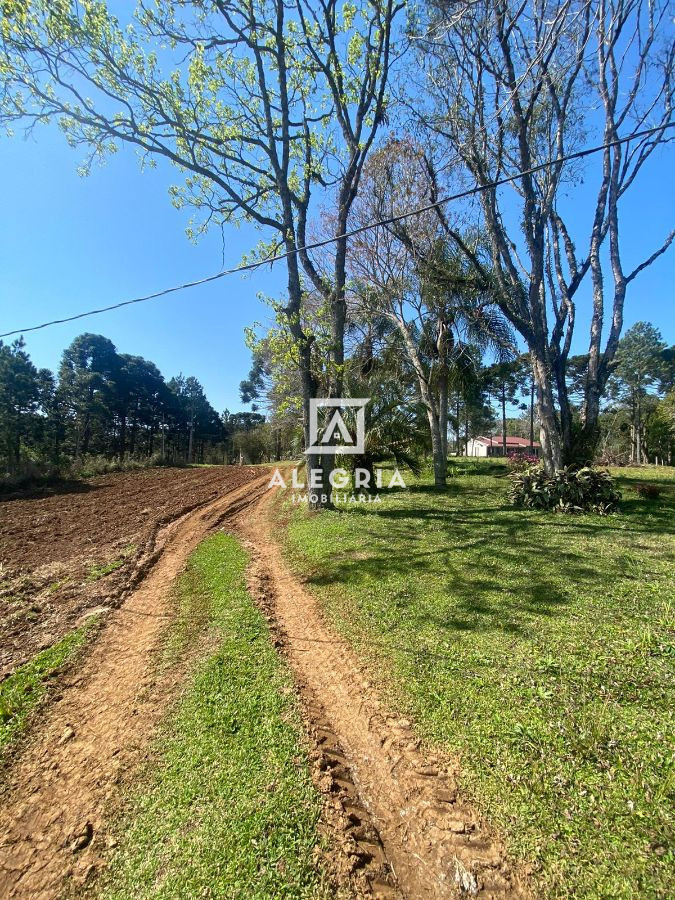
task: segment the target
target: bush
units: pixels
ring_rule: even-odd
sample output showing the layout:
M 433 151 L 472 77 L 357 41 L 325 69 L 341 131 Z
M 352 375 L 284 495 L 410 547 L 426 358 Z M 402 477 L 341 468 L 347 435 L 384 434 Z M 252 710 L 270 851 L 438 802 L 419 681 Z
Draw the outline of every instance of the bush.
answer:
M 569 467 L 558 471 L 553 475 L 548 475 L 542 467 L 537 466 L 509 474 L 511 485 L 508 495 L 509 500 L 514 506 L 535 509 L 560 511 L 565 513 L 594 512 L 604 515 L 617 510 L 621 495 L 617 489 L 609 472 L 588 467 L 576 469 Z
M 10 473 L 5 471 L 0 472 L 0 494 L 12 494 L 18 491 L 37 486 L 50 484 L 61 480 L 67 477 L 67 473 L 61 462 L 22 460 L 18 470 Z
M 617 451 L 609 449 L 606 449 L 599 458 L 595 460 L 596 465 L 604 467 L 609 466 L 620 467 L 624 467 L 630 464 L 630 454 L 626 451 Z
M 510 472 L 520 472 L 532 466 L 536 466 L 539 460 L 536 454 L 519 451 L 512 451 L 507 454 L 507 466 Z
M 64 481 L 82 479 L 119 472 L 123 472 L 160 466 L 184 467 L 185 462 L 162 459 L 161 454 L 155 453 L 149 457 L 127 457 L 123 462 L 116 458 L 110 459 L 102 455 L 89 455 L 82 457 L 79 461 L 65 457 L 53 462 L 23 460 L 19 471 L 11 474 L 0 472 L 0 495 L 12 494 L 18 491 L 44 487 Z
M 663 491 L 663 487 L 656 484 L 647 483 L 637 485 L 635 488 L 636 493 L 641 497 L 645 499 L 658 499 Z

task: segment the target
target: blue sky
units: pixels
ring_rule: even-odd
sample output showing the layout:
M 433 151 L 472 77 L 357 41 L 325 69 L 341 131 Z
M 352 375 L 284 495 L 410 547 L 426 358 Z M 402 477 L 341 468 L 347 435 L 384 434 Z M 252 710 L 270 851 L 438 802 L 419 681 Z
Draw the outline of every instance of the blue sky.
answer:
M 194 246 L 185 235 L 189 214 L 172 208 L 166 190 L 179 174 L 167 166 L 141 173 L 134 152 L 123 150 L 85 179 L 76 173 L 79 158 L 55 128 L 43 127 L 31 140 L 0 138 L 0 182 L 3 200 L 0 230 L 0 331 L 23 327 L 137 296 L 217 272 L 225 265 L 236 265 L 260 238 L 254 228 L 228 228 L 224 250 L 220 232 L 213 231 Z M 285 288 L 285 272 L 282 263 L 248 277 L 234 276 L 161 299 L 25 335 L 28 350 L 36 365 L 57 369 L 62 350 L 83 331 L 105 334 L 122 352 L 140 355 L 156 363 L 167 378 L 180 372 L 198 377 L 217 410 L 242 408 L 237 387 L 250 368 L 250 354 L 244 344 L 244 327 L 267 318 L 270 311 L 256 298 L 259 291 L 277 297 Z
M 236 265 L 260 237 L 252 227 L 227 229 L 224 248 L 219 231 L 208 235 L 195 246 L 184 235 L 189 213 L 176 211 L 169 202 L 166 188 L 180 176 L 166 164 L 142 174 L 133 151 L 125 148 L 85 179 L 75 173 L 80 158 L 54 127 L 43 127 L 30 139 L 0 137 L 0 183 L 3 203 L 0 227 L 0 332 L 32 325 L 212 274 L 224 266 Z M 279 297 L 286 287 L 283 263 L 247 278 L 233 276 L 172 296 L 26 335 L 27 347 L 36 365 L 57 368 L 62 350 L 83 330 L 104 334 L 123 352 L 140 355 L 156 363 L 167 378 L 180 372 L 198 377 L 215 408 L 241 409 L 237 385 L 249 370 L 250 357 L 243 340 L 243 328 L 270 315 L 256 297 L 258 290 Z M 673 152 L 669 147 L 659 152 L 629 198 L 622 213 L 622 242 L 626 248 L 626 269 L 650 253 L 674 224 Z M 675 343 L 675 251 L 674 247 L 631 286 L 626 307 L 626 327 L 641 319 L 655 323 L 669 343 Z M 591 176 L 568 200 L 573 215 L 586 224 L 593 180 Z M 584 352 L 587 332 L 587 304 L 580 297 L 575 352 Z

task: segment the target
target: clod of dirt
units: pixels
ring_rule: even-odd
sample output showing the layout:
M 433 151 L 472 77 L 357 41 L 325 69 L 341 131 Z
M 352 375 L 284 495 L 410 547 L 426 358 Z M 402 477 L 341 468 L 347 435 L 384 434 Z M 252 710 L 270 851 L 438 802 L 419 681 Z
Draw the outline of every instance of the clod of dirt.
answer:
M 111 611 L 109 606 L 98 606 L 86 611 L 86 612 L 76 620 L 77 627 L 81 626 L 91 619 L 98 616 L 103 616 Z
M 478 885 L 475 876 L 467 870 L 460 860 L 455 857 L 454 861 L 455 865 L 455 882 L 462 893 L 470 894 L 478 894 Z
M 67 725 L 63 732 L 59 741 L 59 744 L 64 744 L 70 740 L 75 737 L 75 730 L 71 725 Z
M 86 848 L 92 842 L 94 831 L 92 822 L 87 822 L 83 828 L 79 833 L 75 835 L 70 845 L 70 849 L 74 853 L 78 852 Z

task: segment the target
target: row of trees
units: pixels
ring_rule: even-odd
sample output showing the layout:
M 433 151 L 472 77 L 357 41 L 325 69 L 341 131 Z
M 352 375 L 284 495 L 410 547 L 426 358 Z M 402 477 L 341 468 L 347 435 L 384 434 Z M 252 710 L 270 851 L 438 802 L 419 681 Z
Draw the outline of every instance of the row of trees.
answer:
M 338 5 L 337 0 L 159 0 L 137 4 L 132 28 L 110 14 L 104 4 L 34 2 L 6 2 L 0 48 L 0 118 L 7 126 L 57 121 L 73 146 L 86 148 L 89 162 L 129 143 L 147 160 L 167 159 L 182 173 L 172 200 L 195 207 L 202 228 L 242 221 L 256 223 L 267 236 L 252 258 L 283 250 L 287 277 L 286 295 L 278 304 L 269 366 L 299 400 L 307 447 L 310 398 L 343 396 L 364 378 L 407 413 L 420 404 L 429 429 L 437 483 L 443 484 L 451 380 L 472 355 L 492 346 L 502 363 L 524 345 L 530 361 L 544 461 L 548 470 L 594 457 L 599 442 L 601 405 L 621 337 L 625 301 L 635 278 L 670 246 L 674 232 L 644 258 L 627 260 L 619 211 L 652 155 L 671 138 L 675 48 L 667 0 L 469 0 L 465 2 L 368 0 Z M 569 395 L 572 339 L 579 341 L 577 307 L 584 283 L 591 282 L 591 311 L 579 403 Z M 394 331 L 415 389 L 397 385 L 370 355 L 370 348 L 387 330 Z M 433 206 L 439 197 L 470 185 L 477 198 L 460 207 Z M 326 212 L 317 231 L 333 242 L 312 248 L 310 215 L 323 200 Z M 605 146 L 586 163 L 568 157 L 594 141 Z M 348 236 L 350 229 L 383 220 L 381 228 Z M 568 202 L 584 181 L 583 202 Z M 311 455 L 307 466 L 321 469 L 321 458 Z M 426 212 L 402 219 L 421 205 Z
M 602 399 L 598 422 L 600 435 L 595 459 L 608 464 L 634 464 L 657 463 L 672 465 L 675 451 L 675 346 L 668 346 L 655 326 L 646 322 L 637 322 L 621 337 Z M 527 357 L 523 356 L 513 362 L 495 365 L 485 370 L 489 383 L 497 385 L 493 396 L 501 407 L 504 397 L 510 406 L 519 405 L 523 413 L 520 418 L 503 420 L 501 432 L 527 438 L 533 431 L 534 408 L 525 402 L 528 378 L 532 385 Z M 588 355 L 572 357 L 569 362 L 566 389 L 575 416 L 580 416 L 584 381 L 588 365 Z
M 19 473 L 26 461 L 56 465 L 69 460 L 76 464 L 90 453 L 121 462 L 127 457 L 169 462 L 256 462 L 293 458 L 302 455 L 302 405 L 292 386 L 298 370 L 280 352 L 284 331 L 269 332 L 261 339 L 251 335 L 255 364 L 241 388 L 243 402 L 263 399 L 269 411 L 269 418 L 257 411 L 217 415 L 196 378 L 179 375 L 166 382 L 155 365 L 142 358 L 119 353 L 106 337 L 83 333 L 64 352 L 58 374 L 34 367 L 21 340 L 10 345 L 0 344 L 0 461 L 5 472 Z M 610 463 L 672 462 L 675 448 L 675 348 L 666 346 L 655 326 L 640 321 L 621 339 L 600 416 L 599 457 Z M 344 383 L 353 395 L 368 392 L 374 398 L 368 408 L 366 451 L 354 464 L 371 469 L 376 462 L 392 458 L 415 469 L 434 448 L 427 407 L 420 395 L 419 372 L 407 352 L 399 330 L 381 320 L 378 334 L 351 326 L 348 336 Z M 470 439 L 480 434 L 515 435 L 534 441 L 538 428 L 532 371 L 528 354 L 486 365 L 480 345 L 456 342 L 446 360 L 447 387 L 443 454 L 463 454 Z M 414 358 L 434 393 L 437 387 L 430 373 L 434 362 L 428 339 L 421 333 Z M 567 389 L 570 397 L 577 397 L 589 359 L 574 357 Z M 328 333 L 315 329 L 318 339 L 330 340 Z
M 57 376 L 47 369 L 36 369 L 20 339 L 9 345 L 0 342 L 0 467 L 10 474 L 20 473 L 26 462 L 60 465 L 71 460 L 75 468 L 90 454 L 123 462 L 127 457 L 172 462 L 224 462 L 239 458 L 249 432 L 261 427 L 265 417 L 258 413 L 217 414 L 196 377 L 179 375 L 166 382 L 156 365 L 138 356 L 119 353 L 110 340 L 100 335 L 85 333 L 76 338 L 64 352 Z M 275 451 L 264 443 L 258 453 L 262 459 Z
M 391 458 L 418 469 L 422 457 L 435 454 L 429 406 L 445 403 L 443 443 L 438 467 L 444 475 L 448 454 L 466 454 L 468 441 L 479 435 L 491 435 L 502 442 L 505 456 L 507 436 L 517 436 L 533 442 L 538 438 L 539 425 L 530 355 L 508 355 L 508 347 L 496 346 L 497 362 L 490 362 L 484 341 L 471 344 L 455 338 L 444 362 L 447 388 L 442 391 L 434 372 L 438 354 L 437 343 L 429 339 L 428 321 L 422 314 L 423 327 L 410 327 L 409 338 L 415 350 L 410 355 L 400 331 L 381 317 L 378 332 L 352 324 L 348 333 L 344 384 L 352 396 L 372 396 L 367 412 L 366 455 L 345 462 L 371 469 L 375 463 Z M 672 463 L 675 450 L 675 347 L 668 347 L 653 324 L 638 321 L 620 341 L 602 401 L 598 424 L 600 437 L 595 459 L 608 464 Z M 263 401 L 270 415 L 266 429 L 284 431 L 283 455 L 298 455 L 300 448 L 301 405 L 297 387 L 293 386 L 295 367 L 283 338 L 283 329 L 271 329 L 259 337 L 252 331 L 249 336 L 255 362 L 247 379 L 241 382 L 242 401 Z M 588 366 L 588 355 L 571 357 L 567 375 L 566 390 L 575 417 L 580 415 L 584 380 Z M 246 435 L 242 447 L 248 458 L 253 453 L 258 439 L 255 430 Z M 311 326 L 319 342 L 330 340 L 317 319 Z

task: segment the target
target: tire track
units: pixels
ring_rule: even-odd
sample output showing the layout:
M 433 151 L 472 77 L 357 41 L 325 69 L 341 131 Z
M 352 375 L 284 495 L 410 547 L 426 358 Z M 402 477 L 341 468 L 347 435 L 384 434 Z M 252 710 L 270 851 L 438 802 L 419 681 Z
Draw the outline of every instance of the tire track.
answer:
M 408 721 L 392 716 L 381 704 L 351 648 L 324 623 L 317 602 L 290 571 L 273 539 L 270 511 L 271 492 L 267 492 L 257 504 L 235 519 L 231 525 L 250 551 L 249 587 L 266 614 L 279 644 L 291 664 L 303 704 L 309 732 L 314 741 L 318 786 L 328 798 L 326 805 L 328 827 L 344 836 L 343 849 L 351 861 L 347 871 L 357 893 L 382 897 L 401 896 L 413 900 L 461 896 L 525 898 L 530 894 L 525 881 L 510 863 L 501 844 L 457 792 L 457 767 L 439 755 L 424 753 Z

